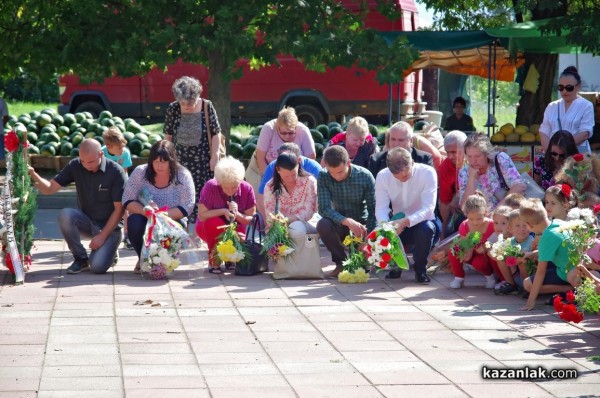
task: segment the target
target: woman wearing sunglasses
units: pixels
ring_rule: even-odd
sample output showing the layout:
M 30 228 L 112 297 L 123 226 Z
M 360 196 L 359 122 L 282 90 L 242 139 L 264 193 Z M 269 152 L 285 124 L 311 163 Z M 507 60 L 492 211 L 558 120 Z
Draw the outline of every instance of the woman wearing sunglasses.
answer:
M 573 66 L 569 66 L 560 75 L 557 88 L 560 94 L 560 99 L 549 104 L 544 113 L 543 121 L 539 129 L 542 147 L 547 148 L 550 139 L 554 133 L 560 130 L 566 130 L 572 134 L 576 144 L 580 153 L 590 153 L 591 151 L 588 139 L 592 136 L 594 124 L 594 111 L 593 104 L 579 95 L 581 84 L 581 79 L 577 69 Z
M 568 131 L 564 130 L 559 130 L 551 137 L 543 155 L 537 155 L 534 161 L 533 175 L 534 179 L 544 190 L 556 184 L 555 176 L 562 167 L 566 158 L 578 153 L 578 149 L 572 134 Z

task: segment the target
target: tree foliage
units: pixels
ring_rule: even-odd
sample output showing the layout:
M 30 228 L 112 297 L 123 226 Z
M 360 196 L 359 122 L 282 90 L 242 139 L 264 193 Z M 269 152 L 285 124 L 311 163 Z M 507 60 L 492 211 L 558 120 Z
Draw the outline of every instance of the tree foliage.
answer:
M 0 49 L 0 76 L 15 75 L 22 69 L 36 76 L 51 76 L 55 73 L 73 72 L 88 80 L 100 80 L 114 74 L 128 76 L 144 74 L 154 67 L 163 69 L 180 59 L 187 62 L 206 65 L 211 71 L 208 84 L 209 95 L 214 102 L 226 131 L 229 125 L 230 81 L 240 76 L 241 59 L 254 68 L 277 63 L 277 54 L 290 54 L 298 58 L 311 70 L 323 71 L 328 67 L 357 65 L 379 71 L 379 80 L 387 82 L 400 82 L 402 70 L 412 61 L 415 54 L 399 42 L 391 53 L 382 38 L 370 29 L 365 28 L 363 20 L 367 13 L 370 1 L 358 0 L 349 2 L 354 12 L 350 12 L 337 0 L 310 1 L 306 0 L 227 0 L 94 0 L 78 1 L 36 0 L 4 0 L 0 6 L 0 33 L 8 44 Z M 378 0 L 378 9 L 391 17 L 399 16 L 394 0 Z

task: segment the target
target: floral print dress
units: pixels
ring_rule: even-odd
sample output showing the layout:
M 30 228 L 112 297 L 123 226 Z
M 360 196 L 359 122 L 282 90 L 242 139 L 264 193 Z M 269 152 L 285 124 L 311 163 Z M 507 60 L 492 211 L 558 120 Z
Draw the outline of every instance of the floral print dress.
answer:
M 546 165 L 545 157 L 542 155 L 540 155 L 535 158 L 534 162 L 533 173 L 541 176 L 541 187 L 545 190 L 552 186 L 556 183 L 553 175 L 548 169 Z
M 215 176 L 210 169 L 210 147 L 207 134 L 206 118 L 204 114 L 204 104 L 199 113 L 182 114 L 179 102 L 175 101 L 168 106 L 163 130 L 164 134 L 173 136 L 173 141 L 175 145 L 179 162 L 191 172 L 193 178 L 195 190 L 195 203 L 198 203 L 199 194 L 206 182 Z M 216 112 L 210 100 L 208 103 L 208 119 L 210 124 L 211 136 L 221 133 L 221 131 Z M 194 206 L 193 212 L 189 215 L 189 222 L 192 223 L 196 222 L 197 214 L 197 206 Z
M 494 161 L 490 161 L 489 166 L 484 174 L 478 176 L 477 186 L 476 189 L 482 192 L 490 208 L 494 209 L 500 201 L 493 195 L 502 188 L 498 174 L 495 166 Z M 499 152 L 497 156 L 500 169 L 506 183 L 509 188 L 518 183 L 524 183 L 519 172 L 509 156 L 503 152 Z M 460 169 L 458 177 L 459 189 L 459 199 L 461 202 L 467 185 L 469 164 L 467 164 Z

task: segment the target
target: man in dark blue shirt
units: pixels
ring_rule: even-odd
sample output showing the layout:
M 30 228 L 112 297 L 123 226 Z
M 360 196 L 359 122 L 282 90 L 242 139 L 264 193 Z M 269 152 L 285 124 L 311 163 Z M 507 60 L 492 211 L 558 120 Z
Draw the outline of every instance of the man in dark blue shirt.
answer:
M 104 157 L 99 142 L 93 139 L 85 139 L 80 146 L 79 158 L 71 160 L 50 182 L 38 174 L 29 166 L 29 174 L 42 194 L 51 195 L 75 181 L 79 209 L 66 208 L 59 211 L 58 220 L 61 232 L 74 258 L 74 262 L 67 268 L 67 273 L 75 274 L 89 268 L 93 273 L 104 273 L 113 265 L 122 236 L 120 223 L 123 215 L 122 197 L 126 178 L 124 171 L 118 164 Z M 81 236 L 92 238 L 89 246 L 91 250 L 90 257 L 81 242 Z

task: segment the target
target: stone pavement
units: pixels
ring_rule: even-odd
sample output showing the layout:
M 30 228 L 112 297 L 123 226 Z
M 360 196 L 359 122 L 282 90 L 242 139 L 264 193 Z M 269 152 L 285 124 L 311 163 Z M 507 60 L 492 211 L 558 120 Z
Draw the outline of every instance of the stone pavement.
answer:
M 61 240 L 39 240 L 35 242 L 34 263 L 24 286 L 13 286 L 5 269 L 0 275 L 0 397 L 278 397 L 546 397 L 600 396 L 600 362 L 589 357 L 600 355 L 600 320 L 589 314 L 581 325 L 565 324 L 540 300 L 535 312 L 518 312 L 524 300 L 516 296 L 497 296 L 483 288 L 484 278 L 469 272 L 464 290 L 449 290 L 450 274 L 437 273 L 428 287 L 415 284 L 409 271 L 400 280 L 389 281 L 374 273 L 367 284 L 347 285 L 328 280 L 308 281 L 274 281 L 268 274 L 241 278 L 228 273 L 217 276 L 205 272 L 206 261 L 180 267 L 168 281 L 151 281 L 131 273 L 136 260 L 132 250 L 121 250 L 118 265 L 106 275 L 81 274 L 68 276 L 65 271 L 72 259 Z M 578 369 L 578 380 L 551 381 L 483 380 L 482 366 L 505 369 L 526 366 Z M 39 236 L 58 237 L 51 210 L 40 210 L 36 220 Z M 323 248 L 322 264 L 331 270 L 330 258 Z M 205 260 L 205 250 L 198 253 Z

